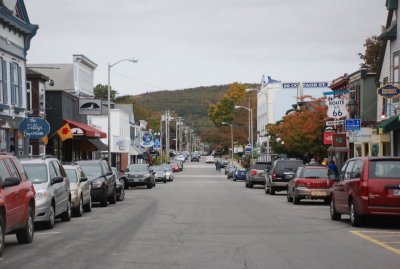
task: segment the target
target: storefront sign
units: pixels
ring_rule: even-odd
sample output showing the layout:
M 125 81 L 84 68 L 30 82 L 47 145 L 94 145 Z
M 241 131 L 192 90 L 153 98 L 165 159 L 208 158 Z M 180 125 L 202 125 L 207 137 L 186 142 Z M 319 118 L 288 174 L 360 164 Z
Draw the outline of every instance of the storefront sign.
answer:
M 391 98 L 395 97 L 400 94 L 400 89 L 394 85 L 388 84 L 377 89 L 377 93 L 381 96 L 385 98 Z
M 282 88 L 298 88 L 299 84 L 300 83 L 282 83 Z
M 151 133 L 149 132 L 145 132 L 142 137 L 142 139 L 141 146 L 146 148 L 148 147 L 152 147 L 154 144 L 153 137 Z
M 372 128 L 361 128 L 361 130 L 360 131 L 352 132 L 349 133 L 349 142 L 352 143 L 368 143 L 372 141 Z
M 303 88 L 327 88 L 328 86 L 328 82 L 303 82 Z
M 348 131 L 359 131 L 361 128 L 361 119 L 346 119 L 345 122 L 345 130 Z
M 101 109 L 101 100 L 99 99 L 79 99 L 79 114 L 82 115 L 101 115 L 102 110 Z
M 332 137 L 334 133 L 332 132 L 324 132 L 323 135 L 323 144 L 326 145 L 332 145 L 332 143 L 333 137 Z
M 332 137 L 332 146 L 335 147 L 346 147 L 346 134 L 333 134 Z
M 45 119 L 37 117 L 28 117 L 23 120 L 20 124 L 18 130 L 22 133 L 24 137 L 28 137 L 31 139 L 39 139 L 43 137 L 48 135 L 50 131 L 50 125 Z
M 156 150 L 160 150 L 161 148 L 161 144 L 160 139 L 156 139 L 154 142 L 153 149 Z

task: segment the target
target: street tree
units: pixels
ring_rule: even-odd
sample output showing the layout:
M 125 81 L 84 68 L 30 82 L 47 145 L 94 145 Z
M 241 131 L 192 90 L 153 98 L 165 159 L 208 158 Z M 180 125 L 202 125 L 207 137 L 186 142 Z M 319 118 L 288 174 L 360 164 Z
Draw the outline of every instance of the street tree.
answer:
M 94 87 L 93 91 L 95 96 L 95 98 L 103 100 L 108 100 L 108 86 L 106 85 L 98 84 Z M 111 87 L 110 96 L 111 101 L 115 101 L 116 97 L 118 96 L 118 92 L 114 90 Z
M 381 51 L 383 46 L 383 42 L 377 35 L 373 35 L 373 36 L 367 38 L 364 43 L 363 45 L 365 49 L 364 53 L 358 53 L 359 57 L 364 62 L 359 65 L 363 68 L 367 68 L 370 72 L 377 72 L 378 64 L 379 66 L 380 57 L 384 57 L 381 55 Z

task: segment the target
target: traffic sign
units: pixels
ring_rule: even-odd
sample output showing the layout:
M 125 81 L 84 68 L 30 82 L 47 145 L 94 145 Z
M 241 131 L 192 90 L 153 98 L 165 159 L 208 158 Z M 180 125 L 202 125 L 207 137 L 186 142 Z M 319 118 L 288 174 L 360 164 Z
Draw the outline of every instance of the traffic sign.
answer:
M 246 145 L 245 150 L 245 154 L 251 154 L 252 149 L 251 145 Z
M 328 121 L 326 122 L 326 126 L 330 126 L 343 125 L 344 121 L 345 120 L 339 120 L 335 121 Z
M 160 150 L 161 148 L 161 143 L 159 139 L 156 139 L 154 142 L 153 149 L 156 150 Z
M 345 122 L 345 130 L 348 131 L 357 131 L 361 129 L 361 119 L 346 119 Z
M 346 107 L 347 103 L 346 99 L 338 97 L 333 97 L 335 98 L 329 97 L 326 103 L 328 107 L 327 116 L 331 118 L 338 119 L 345 117 L 347 113 Z

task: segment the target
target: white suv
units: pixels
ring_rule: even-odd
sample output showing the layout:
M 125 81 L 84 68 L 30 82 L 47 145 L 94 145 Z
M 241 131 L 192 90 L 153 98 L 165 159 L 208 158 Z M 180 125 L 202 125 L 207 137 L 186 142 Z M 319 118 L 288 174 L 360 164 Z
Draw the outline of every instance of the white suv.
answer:
M 25 170 L 29 180 L 33 183 L 36 192 L 35 203 L 36 201 L 35 212 L 35 222 L 44 223 L 46 227 L 50 229 L 54 227 L 56 217 L 60 217 L 64 221 L 69 221 L 71 218 L 71 206 L 70 183 L 65 171 L 64 170 L 58 159 L 52 156 L 44 156 L 36 157 L 30 156 L 20 158 L 20 161 Z

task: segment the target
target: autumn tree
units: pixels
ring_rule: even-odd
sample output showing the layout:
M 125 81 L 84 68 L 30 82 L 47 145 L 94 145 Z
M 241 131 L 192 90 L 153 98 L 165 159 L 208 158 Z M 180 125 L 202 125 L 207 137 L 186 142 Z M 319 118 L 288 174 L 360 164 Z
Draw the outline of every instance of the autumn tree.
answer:
M 377 72 L 378 65 L 380 60 L 380 57 L 382 57 L 381 52 L 383 45 L 383 41 L 378 38 L 377 34 L 366 39 L 363 45 L 365 49 L 365 53 L 358 53 L 359 57 L 364 62 L 359 65 L 363 68 L 367 68 L 369 71 L 373 72 Z
M 306 152 L 319 156 L 326 156 L 326 149 L 323 144 L 323 133 L 325 125 L 326 112 L 327 108 L 320 98 L 306 103 L 305 105 L 296 110 L 292 111 L 287 115 L 283 117 L 281 121 L 276 124 L 267 126 L 268 132 L 271 136 L 271 145 L 276 153 L 286 153 L 291 156 L 298 157 L 302 156 Z

